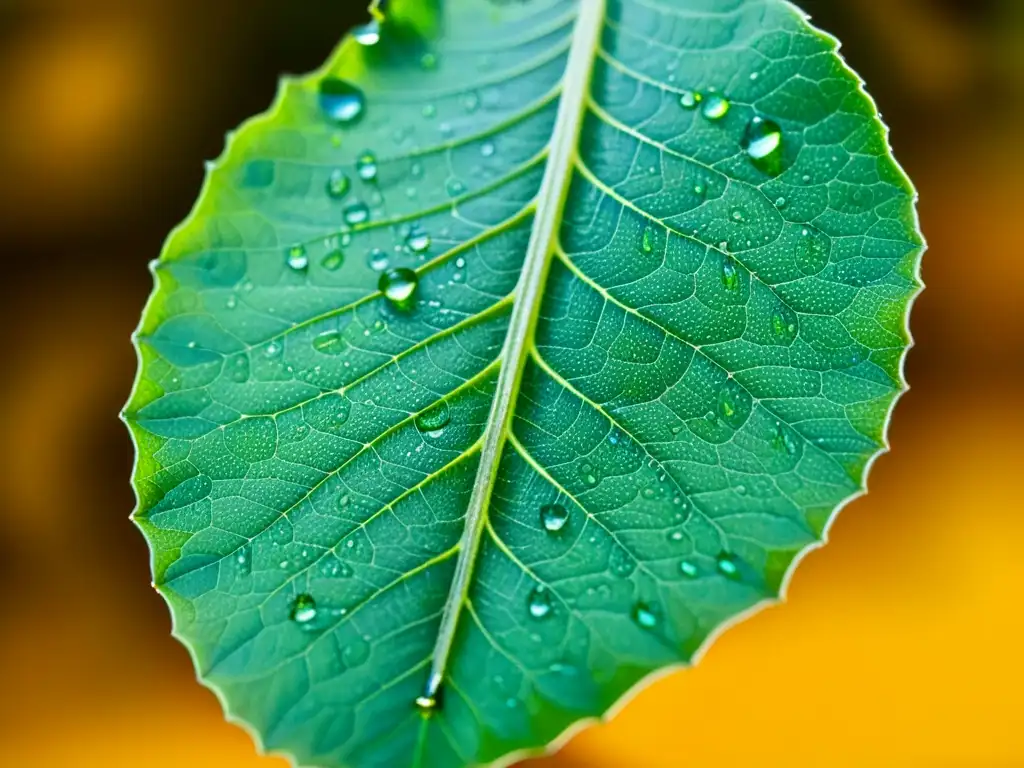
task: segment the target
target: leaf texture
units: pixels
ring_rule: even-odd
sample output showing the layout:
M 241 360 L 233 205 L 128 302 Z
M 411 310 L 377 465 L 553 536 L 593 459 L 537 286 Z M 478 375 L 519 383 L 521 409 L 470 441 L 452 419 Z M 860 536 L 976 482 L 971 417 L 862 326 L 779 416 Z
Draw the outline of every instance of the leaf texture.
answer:
M 549 744 L 581 720 L 601 716 L 650 673 L 692 660 L 717 629 L 780 594 L 796 558 L 822 540 L 837 508 L 863 489 L 868 464 L 884 447 L 888 414 L 904 386 L 901 369 L 921 252 L 912 187 L 892 158 L 874 106 L 836 52 L 836 44 L 782 0 L 395 0 L 344 42 L 320 72 L 284 82 L 274 107 L 230 136 L 189 219 L 173 233 L 153 268 L 157 284 L 136 336 L 141 371 L 125 416 L 138 447 L 136 520 L 152 546 L 154 581 L 171 606 L 176 634 L 191 650 L 201 679 L 219 694 L 230 717 L 251 726 L 263 746 L 311 767 L 454 767 L 506 761 Z

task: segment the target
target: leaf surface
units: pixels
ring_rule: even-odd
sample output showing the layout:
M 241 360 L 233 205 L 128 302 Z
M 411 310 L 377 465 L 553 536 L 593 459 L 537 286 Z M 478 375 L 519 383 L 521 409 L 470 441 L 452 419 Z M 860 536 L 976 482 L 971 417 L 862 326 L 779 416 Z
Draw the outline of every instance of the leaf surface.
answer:
M 462 766 L 504 761 L 550 743 L 575 723 L 604 713 L 653 671 L 691 661 L 717 628 L 780 594 L 795 559 L 822 540 L 838 507 L 862 490 L 868 464 L 884 448 L 887 417 L 901 390 L 908 307 L 917 290 L 921 247 L 910 184 L 892 158 L 874 106 L 836 52 L 836 44 L 782 0 L 393 0 L 378 21 L 347 38 L 319 73 L 284 81 L 275 106 L 230 137 L 189 219 L 171 235 L 154 269 L 157 285 L 136 335 L 141 371 L 125 415 L 138 446 L 136 519 L 152 547 L 155 582 L 172 607 L 175 630 L 231 717 L 252 727 L 263 746 L 310 766 Z

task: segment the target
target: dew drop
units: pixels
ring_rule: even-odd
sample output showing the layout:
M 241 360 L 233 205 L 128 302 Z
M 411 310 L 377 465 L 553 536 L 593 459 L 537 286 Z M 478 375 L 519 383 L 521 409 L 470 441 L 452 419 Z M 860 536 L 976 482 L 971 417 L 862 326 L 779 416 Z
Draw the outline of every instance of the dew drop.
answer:
M 324 354 L 333 355 L 338 355 L 343 351 L 345 344 L 340 332 L 336 330 L 328 330 L 317 335 L 312 341 L 312 345 L 315 350 Z
M 737 290 L 740 286 L 740 279 L 736 264 L 731 257 L 727 257 L 723 262 L 721 280 L 726 289 L 732 291 Z
M 684 90 L 679 97 L 679 104 L 685 109 L 691 110 L 696 108 L 700 104 L 703 99 L 700 93 L 689 90 Z
M 465 185 L 459 179 L 449 179 L 446 183 L 446 192 L 451 197 L 457 197 L 465 193 L 466 189 Z
M 298 271 L 305 270 L 308 266 L 309 261 L 307 252 L 304 246 L 300 245 L 296 245 L 288 249 L 286 256 L 287 265 L 292 269 Z
M 593 465 L 587 462 L 582 462 L 579 467 L 579 473 L 581 478 L 586 485 L 590 487 L 596 486 L 599 480 L 596 470 Z
M 782 208 L 786 206 L 787 201 L 785 197 L 779 196 L 775 201 L 775 206 L 778 208 Z
M 367 256 L 367 263 L 373 271 L 381 272 L 388 268 L 389 262 L 386 252 L 379 248 L 373 248 Z
M 236 561 L 239 571 L 243 575 L 248 575 L 252 569 L 252 557 L 251 546 L 247 544 L 242 547 L 236 554 Z
M 543 505 L 540 509 L 540 518 L 543 528 L 550 533 L 556 533 L 564 529 L 569 519 L 569 513 L 562 505 L 556 504 Z
M 552 612 L 553 608 L 550 594 L 546 587 L 541 585 L 534 588 L 530 593 L 528 599 L 528 610 L 531 617 L 535 619 L 542 619 L 548 617 Z
M 336 168 L 330 175 L 326 184 L 326 188 L 328 196 L 334 199 L 339 199 L 345 196 L 348 192 L 350 188 L 350 178 L 342 171 Z
M 480 152 L 483 157 L 492 157 L 495 153 L 496 149 L 494 144 L 491 142 L 486 142 L 480 146 Z
M 290 617 L 292 620 L 301 625 L 307 625 L 317 617 L 318 611 L 316 603 L 314 599 L 311 595 L 302 593 L 296 596 L 292 603 Z
M 372 46 L 379 42 L 380 38 L 380 23 L 375 19 L 371 19 L 367 24 L 356 27 L 353 31 L 353 36 L 358 43 L 364 46 Z
M 642 235 L 641 245 L 643 252 L 649 254 L 653 251 L 654 245 L 654 231 L 650 226 L 646 226 Z
M 342 124 L 350 124 L 358 120 L 364 112 L 365 104 L 365 96 L 361 90 L 349 82 L 337 78 L 329 77 L 321 81 L 319 87 L 319 104 L 321 109 L 328 118 L 335 122 Z
M 430 235 L 423 230 L 414 229 L 409 235 L 406 241 L 407 245 L 411 251 L 418 254 L 426 252 L 430 247 L 432 241 Z
M 281 354 L 283 347 L 278 341 L 271 341 L 266 347 L 264 351 L 266 357 L 273 358 Z
M 366 203 L 362 202 L 355 202 L 346 207 L 343 213 L 343 217 L 346 223 L 353 226 L 365 223 L 369 220 L 370 211 Z
M 397 268 L 385 271 L 381 276 L 378 282 L 378 287 L 392 305 L 402 309 L 407 308 L 410 304 L 412 297 L 416 290 L 419 278 L 413 270 L 406 268 Z
M 425 715 L 428 715 L 437 709 L 438 703 L 436 696 L 424 694 L 419 696 L 415 700 L 415 705 L 420 712 Z
M 782 146 L 782 131 L 778 124 L 771 120 L 755 116 L 748 124 L 740 144 L 756 167 L 775 176 L 781 169 L 780 165 Z
M 643 602 L 637 602 L 632 609 L 632 619 L 641 627 L 645 629 L 653 629 L 658 625 L 659 619 L 657 615 L 650 606 Z
M 709 94 L 707 98 L 703 101 L 702 112 L 703 116 L 710 120 L 716 121 L 724 118 L 729 111 L 731 105 L 729 101 L 720 95 L 716 94 Z
M 697 566 L 692 562 L 688 560 L 683 560 L 680 564 L 680 570 L 682 574 L 688 578 L 695 578 L 698 572 Z
M 723 553 L 717 557 L 717 567 L 720 573 L 729 577 L 734 577 L 738 575 L 739 570 L 735 559 L 731 554 Z
M 451 419 L 451 411 L 447 401 L 441 401 L 419 415 L 415 421 L 417 428 L 423 432 L 433 432 L 441 430 L 449 424 Z
M 373 181 L 377 178 L 378 170 L 377 157 L 371 152 L 363 152 L 356 161 L 356 169 L 359 177 L 365 181 Z

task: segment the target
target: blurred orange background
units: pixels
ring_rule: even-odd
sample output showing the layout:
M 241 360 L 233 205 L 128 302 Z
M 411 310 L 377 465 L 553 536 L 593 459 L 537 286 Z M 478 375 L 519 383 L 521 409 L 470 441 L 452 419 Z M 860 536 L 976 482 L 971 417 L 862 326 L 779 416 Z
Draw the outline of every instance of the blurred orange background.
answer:
M 588 729 L 534 768 L 714 766 L 1024 766 L 1024 505 L 1017 482 L 1024 470 L 1024 3 L 1018 0 L 803 0 L 819 25 L 843 39 L 846 57 L 865 79 L 891 129 L 896 154 L 919 188 L 922 225 L 931 245 L 923 268 L 928 288 L 916 304 L 912 323 L 917 342 L 907 364 L 912 390 L 900 403 L 890 430 L 893 452 L 876 463 L 868 495 L 847 507 L 833 528 L 829 546 L 810 555 L 792 580 L 788 601 L 726 632 L 696 668 L 671 675 L 645 689 L 608 724 Z M 285 768 L 284 760 L 258 757 L 247 734 L 224 722 L 214 696 L 197 684 L 185 650 L 169 637 L 170 620 L 162 600 L 150 589 L 146 546 L 128 518 L 134 501 L 128 483 L 132 450 L 117 413 L 128 394 L 136 364 L 128 339 L 152 284 L 145 265 L 197 196 L 205 159 L 219 155 L 224 132 L 269 105 L 280 71 L 303 72 L 319 66 L 346 27 L 360 19 L 362 0 L 147 0 L 0 0 L 0 238 L 2 242 L 0 431 L 0 678 L 0 764 L 14 767 Z

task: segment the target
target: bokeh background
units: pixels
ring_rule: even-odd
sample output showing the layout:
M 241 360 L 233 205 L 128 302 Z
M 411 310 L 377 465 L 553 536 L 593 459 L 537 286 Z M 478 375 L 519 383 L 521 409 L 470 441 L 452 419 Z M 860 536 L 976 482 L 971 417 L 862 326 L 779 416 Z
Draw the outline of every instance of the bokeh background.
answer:
M 532 768 L 727 766 L 1024 766 L 1024 506 L 1019 485 L 1024 461 L 1024 1 L 1011 0 L 803 0 L 818 24 L 843 39 L 846 57 L 865 79 L 891 129 L 896 154 L 920 189 L 922 226 L 931 244 L 923 269 L 928 288 L 915 306 L 908 374 L 913 390 L 899 405 L 890 429 L 893 452 L 875 464 L 869 495 L 848 506 L 832 530 L 831 544 L 808 557 L 792 581 L 788 601 L 725 633 L 696 668 L 663 678 L 640 694 L 610 722 L 579 734 L 556 756 L 531 764 Z M 196 683 L 186 651 L 169 637 L 168 610 L 150 587 L 146 547 L 129 520 L 131 446 L 117 414 L 128 393 L 136 364 L 128 339 L 152 284 L 145 266 L 197 196 L 205 160 L 220 154 L 224 132 L 270 104 L 279 74 L 318 67 L 346 28 L 363 17 L 359 0 L 0 0 L 0 467 L 0 764 L 8 767 L 286 768 L 283 760 L 258 757 L 246 733 L 224 722 L 214 696 Z

